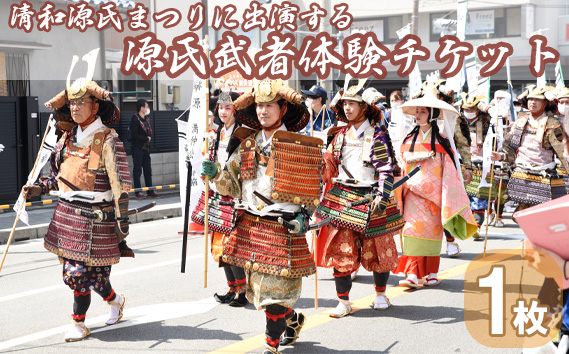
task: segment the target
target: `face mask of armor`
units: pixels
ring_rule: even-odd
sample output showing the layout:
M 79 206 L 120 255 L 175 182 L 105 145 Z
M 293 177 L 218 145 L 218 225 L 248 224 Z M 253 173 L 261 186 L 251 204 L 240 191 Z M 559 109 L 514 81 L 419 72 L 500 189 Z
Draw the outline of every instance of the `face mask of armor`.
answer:
M 476 112 L 464 112 L 464 116 L 468 119 L 472 119 L 476 118 L 477 114 Z

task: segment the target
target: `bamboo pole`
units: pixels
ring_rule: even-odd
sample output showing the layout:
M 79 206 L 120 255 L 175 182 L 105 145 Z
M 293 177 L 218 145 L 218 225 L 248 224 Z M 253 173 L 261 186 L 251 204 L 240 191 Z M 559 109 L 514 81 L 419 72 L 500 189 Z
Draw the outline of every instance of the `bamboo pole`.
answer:
M 487 241 L 489 218 L 491 205 L 492 187 L 491 185 L 489 188 L 488 205 L 488 207 L 486 219 L 486 223 L 485 238 L 484 243 L 483 258 L 485 258 L 486 254 Z M 493 148 L 492 152 L 495 152 L 497 145 L 497 138 L 495 129 L 492 127 L 494 131 L 494 135 Z M 491 165 L 491 184 L 494 180 L 494 165 L 495 167 L 494 161 Z
M 308 107 L 310 115 L 310 129 L 311 133 L 310 136 L 314 136 L 313 131 L 313 116 L 312 105 L 311 103 L 310 107 Z
M 317 236 L 319 232 L 319 230 L 313 230 L 313 246 L 315 265 L 315 272 L 314 276 L 315 288 L 315 309 L 318 309 L 318 271 L 317 273 L 318 266 L 318 262 L 317 241 Z
M 496 206 L 496 216 L 494 221 L 494 225 L 495 227 L 499 217 L 500 204 L 501 198 L 501 193 L 503 178 L 503 170 L 502 173 L 500 177 L 500 182 L 498 192 L 498 198 Z
M 325 103 L 321 109 L 322 116 L 321 123 L 321 131 L 322 133 L 325 129 L 325 119 L 324 119 L 326 114 L 326 110 Z
M 19 222 L 20 214 L 24 207 L 26 203 L 27 192 L 24 193 L 24 197 L 16 216 L 4 253 L 2 259 L 0 263 L 0 273 L 4 263 L 11 243 L 18 223 Z M 52 113 L 49 118 L 47 123 L 46 128 L 40 147 L 31 175 L 34 176 L 40 158 L 43 146 L 50 128 L 50 124 L 53 117 Z
M 208 255 L 209 222 L 209 176 L 205 176 L 205 190 L 204 229 L 204 260 L 203 283 L 203 288 L 207 288 Z M 205 126 L 205 145 L 207 149 L 209 142 L 209 89 L 209 79 L 206 83 L 205 108 L 206 123 Z M 209 56 L 209 46 L 208 35 L 205 35 L 204 41 L 206 58 L 210 57 Z

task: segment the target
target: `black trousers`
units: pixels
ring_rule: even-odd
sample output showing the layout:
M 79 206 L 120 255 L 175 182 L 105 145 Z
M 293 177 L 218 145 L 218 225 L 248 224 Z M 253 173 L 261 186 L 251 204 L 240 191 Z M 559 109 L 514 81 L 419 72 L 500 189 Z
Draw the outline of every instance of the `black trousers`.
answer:
M 144 172 L 145 185 L 148 187 L 153 186 L 152 181 L 151 159 L 149 151 L 142 150 L 142 149 L 132 145 L 133 171 L 132 179 L 133 177 L 134 188 L 141 188 L 141 184 L 140 180 L 142 172 Z

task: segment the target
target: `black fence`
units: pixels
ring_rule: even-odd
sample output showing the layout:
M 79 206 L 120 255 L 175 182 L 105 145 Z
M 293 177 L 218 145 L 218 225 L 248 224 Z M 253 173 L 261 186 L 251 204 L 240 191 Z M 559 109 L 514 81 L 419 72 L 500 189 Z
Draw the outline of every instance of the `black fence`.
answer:
M 177 124 L 175 119 L 181 115 L 184 111 L 157 111 L 150 114 L 150 123 L 152 127 L 153 135 L 150 145 L 150 153 L 165 152 L 178 152 L 178 141 Z M 131 151 L 131 144 L 126 138 L 129 125 L 134 112 L 121 112 L 121 119 L 117 122 L 109 127 L 115 129 L 118 134 L 120 139 L 124 142 L 125 149 L 128 155 Z M 43 134 L 46 125 L 50 115 L 50 112 L 41 113 L 41 125 L 40 130 Z M 186 112 L 182 119 L 187 121 L 188 112 Z

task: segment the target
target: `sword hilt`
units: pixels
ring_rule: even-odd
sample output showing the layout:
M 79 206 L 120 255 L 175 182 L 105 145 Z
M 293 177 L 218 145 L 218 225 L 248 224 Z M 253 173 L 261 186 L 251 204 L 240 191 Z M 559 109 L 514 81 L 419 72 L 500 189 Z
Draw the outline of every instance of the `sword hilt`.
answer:
M 357 201 L 352 202 L 348 202 L 347 205 L 349 208 L 361 205 L 373 203 L 374 195 L 370 194 L 367 195 L 366 195 L 361 199 Z
M 90 219 L 92 219 L 98 222 L 102 222 L 105 217 L 106 216 L 104 212 L 100 210 L 91 211 L 87 211 L 77 208 L 75 210 L 76 215 L 86 217 Z
M 290 233 L 298 233 L 300 230 L 300 223 L 296 220 L 289 221 L 285 220 L 281 217 L 279 217 L 278 220 L 279 223 L 289 230 Z

